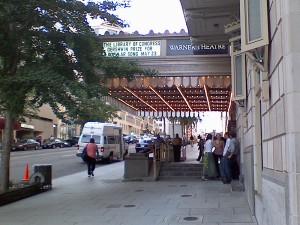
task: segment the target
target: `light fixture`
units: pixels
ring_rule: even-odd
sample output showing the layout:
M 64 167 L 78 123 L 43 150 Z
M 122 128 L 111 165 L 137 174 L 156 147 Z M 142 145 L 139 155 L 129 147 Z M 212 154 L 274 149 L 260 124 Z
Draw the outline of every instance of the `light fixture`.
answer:
M 124 88 L 124 89 L 131 93 L 133 95 L 145 104 L 149 107 L 153 109 L 153 110 L 157 112 L 157 110 L 149 104 L 146 102 L 141 98 L 129 89 L 125 87 Z
M 137 111 L 139 110 L 126 102 L 119 98 L 117 98 L 117 99 L 126 105 L 132 108 Z
M 228 108 L 228 113 L 229 113 L 231 105 L 232 105 L 232 100 L 233 94 L 231 92 L 230 100 Z
M 179 87 L 177 87 L 177 89 L 181 95 L 181 96 L 184 100 L 188 107 L 189 107 L 190 111 L 194 111 L 193 110 L 189 104 L 189 103 L 186 98 L 183 94 Z M 180 96 L 177 97 L 180 98 Z
M 208 95 L 207 88 L 205 84 L 204 87 L 205 92 L 208 105 L 209 111 L 211 111 L 210 101 Z

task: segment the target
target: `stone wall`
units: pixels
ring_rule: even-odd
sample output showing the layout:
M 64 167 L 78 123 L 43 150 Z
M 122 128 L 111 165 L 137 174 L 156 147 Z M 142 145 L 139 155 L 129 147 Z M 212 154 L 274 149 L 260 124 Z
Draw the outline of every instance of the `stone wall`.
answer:
M 244 131 L 238 135 L 243 139 L 242 150 L 243 155 L 242 164 L 246 194 L 250 207 L 253 209 L 259 225 L 296 225 L 300 224 L 300 191 L 299 187 L 300 183 L 300 109 L 300 46 L 299 42 L 300 32 L 300 0 L 269 0 L 270 42 L 269 66 L 270 92 L 270 98 L 267 102 L 260 101 L 260 94 L 259 90 L 262 79 L 260 72 L 253 63 L 247 61 L 247 93 L 246 106 L 239 111 L 239 116 L 246 114 L 245 119 L 238 119 L 238 129 Z

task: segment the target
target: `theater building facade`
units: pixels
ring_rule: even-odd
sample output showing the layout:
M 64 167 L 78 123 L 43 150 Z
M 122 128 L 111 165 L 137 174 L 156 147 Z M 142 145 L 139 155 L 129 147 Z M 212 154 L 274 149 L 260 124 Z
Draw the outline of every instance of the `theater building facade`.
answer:
M 240 146 L 241 168 L 241 175 L 240 182 L 244 184 L 247 200 L 259 225 L 300 225 L 300 151 L 299 146 L 300 138 L 300 97 L 300 81 L 299 77 L 300 71 L 300 46 L 299 42 L 300 30 L 300 0 L 231 0 L 227 1 L 217 0 L 210 1 L 200 0 L 180 0 L 187 23 L 188 31 L 191 39 L 194 44 L 201 42 L 208 43 L 230 43 L 231 67 L 231 80 L 233 99 L 236 103 L 236 128 Z

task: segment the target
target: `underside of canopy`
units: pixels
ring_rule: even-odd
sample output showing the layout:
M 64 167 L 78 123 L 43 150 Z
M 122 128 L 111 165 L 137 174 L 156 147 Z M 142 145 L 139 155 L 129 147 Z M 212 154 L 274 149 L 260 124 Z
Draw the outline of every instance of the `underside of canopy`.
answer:
M 108 82 L 109 92 L 110 96 L 122 102 L 133 109 L 140 112 L 152 112 L 156 114 L 160 112 L 168 112 L 168 116 L 180 113 L 187 113 L 190 115 L 191 113 L 209 111 L 228 111 L 231 99 L 230 80 L 230 76 L 219 75 L 217 76 L 180 77 L 137 77 L 131 81 L 116 78 Z
M 192 42 L 194 45 L 206 43 L 207 44 L 211 44 L 215 43 L 220 44 L 222 43 L 227 44 L 230 37 L 228 34 L 225 34 L 225 26 L 240 19 L 240 15 L 239 0 L 180 0 L 184 13 L 188 30 L 188 32 Z

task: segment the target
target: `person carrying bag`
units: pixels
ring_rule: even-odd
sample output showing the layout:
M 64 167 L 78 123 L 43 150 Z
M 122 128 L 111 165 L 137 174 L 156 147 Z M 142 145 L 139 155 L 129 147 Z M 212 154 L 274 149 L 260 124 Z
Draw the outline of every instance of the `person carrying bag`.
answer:
M 98 156 L 98 148 L 95 142 L 94 138 L 91 138 L 89 143 L 85 146 L 86 152 L 87 153 L 86 160 L 88 173 L 88 177 L 94 177 L 94 173 L 96 161 L 96 153 Z

